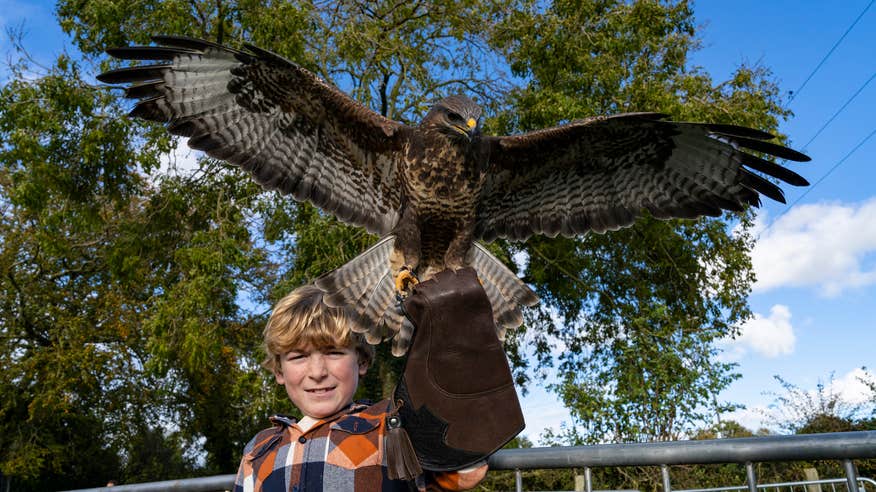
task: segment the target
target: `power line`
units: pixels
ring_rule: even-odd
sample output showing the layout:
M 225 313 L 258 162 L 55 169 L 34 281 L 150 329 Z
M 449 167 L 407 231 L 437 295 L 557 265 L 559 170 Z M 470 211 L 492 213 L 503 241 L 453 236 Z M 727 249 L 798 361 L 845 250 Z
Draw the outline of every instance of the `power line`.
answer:
M 790 211 L 793 207 L 812 191 L 815 187 L 823 181 L 871 138 L 876 134 L 876 127 L 866 137 L 853 148 L 841 159 L 826 173 L 814 183 L 802 194 L 787 207 L 769 224 L 758 235 L 758 239 L 772 227 L 772 225 L 776 224 L 780 218 Z
M 787 207 L 769 224 L 758 235 L 758 239 L 765 233 L 798 203 L 831 174 L 872 137 L 876 134 L 875 129 L 853 148 L 803 193 Z M 876 1 L 871 0 L 823 58 L 807 77 L 798 89 L 789 97 L 789 104 L 795 98 L 841 43 L 844 39 Z M 802 148 L 804 150 L 816 139 L 837 116 L 843 112 L 846 108 L 876 77 L 876 71 L 859 88 L 816 132 Z
M 871 0 L 863 10 L 845 32 L 836 42 L 833 46 L 808 76 L 797 90 L 790 95 L 789 102 L 792 102 L 809 81 L 835 50 L 854 27 L 876 0 Z
M 805 151 L 808 147 L 822 132 L 864 89 L 876 76 L 876 72 L 875 71 L 868 80 L 838 109 L 822 126 L 801 149 Z
M 833 172 L 872 137 L 876 134 L 876 127 L 866 137 L 853 148 L 841 159 L 826 173 L 814 183 L 790 205 L 793 206 L 802 199 Z

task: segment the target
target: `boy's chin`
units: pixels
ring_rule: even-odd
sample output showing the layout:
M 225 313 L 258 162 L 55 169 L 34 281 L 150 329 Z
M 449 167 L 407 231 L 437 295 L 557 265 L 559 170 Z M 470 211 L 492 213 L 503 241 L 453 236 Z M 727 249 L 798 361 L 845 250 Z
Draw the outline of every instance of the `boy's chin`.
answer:
M 331 410 L 315 409 L 305 412 L 301 412 L 305 414 L 305 415 L 315 419 L 323 419 L 331 416 L 337 413 L 347 406 L 341 406 L 336 408 L 332 408 Z
M 313 418 L 320 419 L 328 417 L 333 415 L 348 407 L 351 402 L 343 402 L 321 401 L 315 402 L 311 401 L 298 406 L 302 413 Z

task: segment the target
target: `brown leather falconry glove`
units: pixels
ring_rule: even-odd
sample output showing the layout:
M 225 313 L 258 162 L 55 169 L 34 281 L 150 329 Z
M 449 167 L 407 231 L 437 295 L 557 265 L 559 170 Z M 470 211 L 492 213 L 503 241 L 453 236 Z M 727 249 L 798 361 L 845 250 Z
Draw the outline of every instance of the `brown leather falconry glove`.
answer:
M 422 469 L 437 471 L 450 471 L 464 468 L 485 459 L 517 435 L 524 427 L 524 421 L 503 347 L 497 336 L 490 302 L 473 269 L 465 268 L 455 272 L 448 270 L 438 273 L 433 279 L 418 284 L 403 304 L 406 314 L 416 328 L 402 377 L 394 392 L 395 413 L 387 419 L 391 434 L 400 425 L 407 433 Z M 410 470 L 406 473 L 401 460 L 394 456 L 399 448 L 391 442 L 387 448 L 391 474 L 403 477 L 416 472 Z

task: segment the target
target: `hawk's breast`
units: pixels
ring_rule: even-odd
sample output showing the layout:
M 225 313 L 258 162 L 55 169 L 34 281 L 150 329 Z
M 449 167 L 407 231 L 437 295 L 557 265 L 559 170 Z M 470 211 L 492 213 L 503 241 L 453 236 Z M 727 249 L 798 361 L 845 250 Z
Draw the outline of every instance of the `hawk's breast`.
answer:
M 412 144 L 407 150 L 403 174 L 407 205 L 415 211 L 419 224 L 423 262 L 441 261 L 449 244 L 457 235 L 469 233 L 475 219 L 476 209 L 484 179 L 484 173 L 480 171 L 476 157 L 465 146 L 453 143 L 445 137 L 439 136 L 434 139 Z
M 449 218 L 462 218 L 473 216 L 483 182 L 483 174 L 478 169 L 476 160 L 467 147 L 450 144 L 446 138 L 435 138 L 411 144 L 406 152 L 405 164 L 403 173 L 405 190 L 409 203 L 422 216 L 435 216 Z

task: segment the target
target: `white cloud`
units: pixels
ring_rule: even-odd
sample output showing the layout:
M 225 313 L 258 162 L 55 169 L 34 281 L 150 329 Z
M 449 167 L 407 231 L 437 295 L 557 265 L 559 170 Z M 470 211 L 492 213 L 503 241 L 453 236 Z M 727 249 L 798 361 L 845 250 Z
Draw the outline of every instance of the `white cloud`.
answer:
M 863 287 L 876 283 L 876 268 L 873 254 L 876 250 L 876 198 L 855 204 L 826 203 L 797 206 L 768 226 L 764 225 L 764 216 L 759 216 L 754 232 L 761 234 L 752 251 L 752 264 L 758 280 L 753 287 L 754 292 L 761 292 L 784 286 L 817 288 L 824 296 L 835 296 L 850 288 Z
M 771 308 L 769 316 L 764 316 L 758 313 L 741 327 L 741 334 L 734 339 L 725 339 L 721 344 L 724 349 L 723 360 L 739 360 L 751 350 L 765 357 L 772 358 L 793 353 L 796 342 L 796 338 L 791 321 L 791 310 L 785 305 L 777 304 Z
M 160 159 L 160 167 L 157 172 L 161 174 L 171 173 L 173 174 L 186 175 L 190 174 L 199 168 L 198 159 L 204 155 L 203 152 L 191 149 L 187 144 L 187 139 L 175 137 L 176 143 L 176 147 L 168 154 L 162 155 Z
M 769 421 L 779 418 L 780 414 L 773 408 L 765 406 L 753 406 L 727 413 L 721 415 L 721 420 L 724 421 L 732 420 L 738 423 L 747 429 L 755 432 L 764 428 L 770 429 Z
M 799 402 L 808 401 L 813 403 L 797 409 L 762 403 L 721 415 L 722 420 L 733 420 L 753 431 L 764 427 L 778 433 L 783 430 L 776 425 L 789 422 L 799 422 L 807 418 L 807 412 L 819 412 L 818 408 L 814 407 L 820 399 L 818 387 L 814 383 L 811 388 L 800 387 L 798 395 L 793 399 Z M 822 395 L 829 400 L 834 400 L 840 403 L 833 409 L 842 417 L 850 417 L 845 410 L 854 411 L 852 418 L 863 417 L 873 410 L 872 398 L 874 396 L 869 387 L 862 383 L 861 379 L 873 381 L 876 376 L 874 372 L 860 368 L 856 368 L 839 377 L 831 379 L 822 390 Z M 786 394 L 782 389 L 775 388 L 773 394 Z M 823 381 L 819 379 L 819 384 Z
M 871 397 L 870 389 L 860 379 L 871 380 L 876 379 L 876 374 L 861 368 L 857 368 L 834 380 L 828 389 L 830 393 L 838 395 L 844 401 L 854 405 L 866 403 Z

